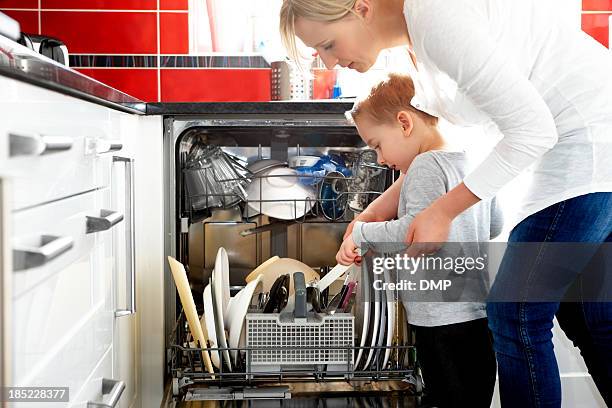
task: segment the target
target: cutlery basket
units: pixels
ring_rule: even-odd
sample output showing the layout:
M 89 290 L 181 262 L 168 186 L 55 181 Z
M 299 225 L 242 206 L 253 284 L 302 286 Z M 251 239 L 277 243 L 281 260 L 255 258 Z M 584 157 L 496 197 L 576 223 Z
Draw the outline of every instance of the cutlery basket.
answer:
M 246 347 L 252 350 L 247 355 L 247 372 L 258 373 L 272 372 L 276 373 L 293 368 L 304 369 L 306 365 L 315 369 L 322 365 L 326 365 L 328 370 L 336 368 L 346 371 L 352 371 L 354 359 L 354 315 L 347 313 L 340 313 L 332 315 L 326 315 L 314 313 L 309 314 L 307 318 L 294 318 L 292 313 L 271 314 L 267 313 L 252 313 L 246 315 Z

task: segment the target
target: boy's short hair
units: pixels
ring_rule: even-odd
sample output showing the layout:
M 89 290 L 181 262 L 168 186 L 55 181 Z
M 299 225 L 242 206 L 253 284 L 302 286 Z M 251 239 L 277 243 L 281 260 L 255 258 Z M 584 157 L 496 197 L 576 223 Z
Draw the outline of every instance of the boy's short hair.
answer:
M 410 76 L 404 74 L 390 73 L 388 77 L 373 87 L 367 97 L 356 101 L 352 109 L 346 113 L 347 118 L 355 122 L 359 116 L 366 114 L 370 116 L 374 121 L 381 123 L 393 123 L 396 119 L 397 113 L 402 110 L 412 112 L 418 115 L 429 125 L 436 126 L 438 122 L 438 118 L 428 114 L 415 108 L 411 105 L 411 101 L 415 94 L 415 87 L 413 81 Z

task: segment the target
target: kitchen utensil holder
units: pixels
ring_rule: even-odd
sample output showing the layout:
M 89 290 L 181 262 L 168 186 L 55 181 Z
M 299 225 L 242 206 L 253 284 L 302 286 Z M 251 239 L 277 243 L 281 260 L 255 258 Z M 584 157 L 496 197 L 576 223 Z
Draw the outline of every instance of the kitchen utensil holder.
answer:
M 354 336 L 354 315 L 347 313 L 341 313 L 330 316 L 319 314 L 310 314 L 304 319 L 294 318 L 292 314 L 273 314 L 257 313 L 246 315 L 246 346 L 255 348 L 247 356 L 247 370 L 251 372 L 258 372 L 279 371 L 284 368 L 292 368 L 296 366 L 343 365 L 348 369 L 352 369 L 354 356 L 353 350 Z

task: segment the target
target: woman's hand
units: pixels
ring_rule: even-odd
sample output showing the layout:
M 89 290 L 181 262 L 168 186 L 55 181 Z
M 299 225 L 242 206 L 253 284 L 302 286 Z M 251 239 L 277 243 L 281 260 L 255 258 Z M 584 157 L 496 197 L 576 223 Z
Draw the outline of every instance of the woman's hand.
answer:
M 415 257 L 424 254 L 432 254 L 438 251 L 448 238 L 452 219 L 434 206 L 430 206 L 415 216 L 409 227 L 405 240 L 409 247 L 407 251 L 408 256 Z
M 349 265 L 354 263 L 359 264 L 361 261 L 361 257 L 359 256 L 357 248 L 350 234 L 349 237 L 344 240 L 336 256 L 336 259 L 339 264 L 345 265 Z
M 467 188 L 464 183 L 461 183 L 443 196 L 434 201 L 429 207 L 425 209 L 415 216 L 408 230 L 405 241 L 409 246 L 407 254 L 412 257 L 424 254 L 432 254 L 439 250 L 443 244 L 447 242 L 450 229 L 453 219 L 468 208 L 481 200 Z

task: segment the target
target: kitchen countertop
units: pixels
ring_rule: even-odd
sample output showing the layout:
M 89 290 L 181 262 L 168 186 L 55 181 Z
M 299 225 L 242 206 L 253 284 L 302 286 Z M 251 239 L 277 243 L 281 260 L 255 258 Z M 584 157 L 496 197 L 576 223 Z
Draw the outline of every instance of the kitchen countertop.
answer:
M 323 100 L 321 101 L 284 101 L 262 102 L 221 102 L 199 103 L 147 103 L 147 115 L 183 115 L 206 114 L 344 114 L 344 112 L 351 109 L 353 105 L 352 100 Z
M 146 106 L 144 102 L 93 79 L 41 55 L 7 38 L 0 35 L 0 75 L 16 79 L 28 83 L 109 107 L 115 109 L 129 113 L 142 114 L 146 113 Z

